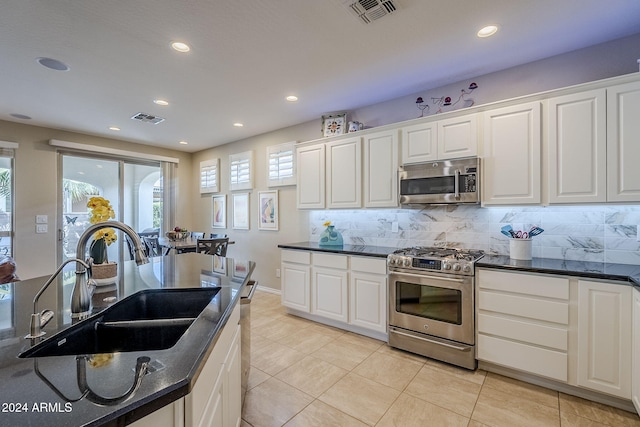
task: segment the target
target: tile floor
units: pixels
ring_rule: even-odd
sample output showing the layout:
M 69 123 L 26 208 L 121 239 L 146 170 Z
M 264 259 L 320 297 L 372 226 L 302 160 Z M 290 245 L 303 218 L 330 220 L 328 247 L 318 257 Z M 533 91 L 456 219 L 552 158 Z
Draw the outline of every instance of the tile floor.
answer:
M 472 372 L 390 348 L 383 342 L 333 328 L 286 314 L 277 295 L 257 290 L 251 306 L 252 356 L 248 391 L 243 412 L 243 427 L 295 427 L 330 426 L 348 427 L 371 426 L 383 427 L 466 426 L 471 427 L 494 426 L 517 427 L 524 426 L 640 426 L 640 418 L 635 414 L 483 371 Z

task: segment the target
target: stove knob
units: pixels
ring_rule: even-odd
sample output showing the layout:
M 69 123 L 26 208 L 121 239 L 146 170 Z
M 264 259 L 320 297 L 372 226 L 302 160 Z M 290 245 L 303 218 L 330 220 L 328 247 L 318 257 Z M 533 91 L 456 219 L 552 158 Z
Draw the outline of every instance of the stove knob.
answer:
M 453 270 L 456 271 L 460 271 L 461 267 L 460 265 L 456 263 L 456 264 L 453 265 Z
M 412 261 L 411 263 L 411 259 L 406 259 L 403 261 L 403 265 L 406 267 L 411 267 Z
M 466 264 L 463 268 L 463 272 L 468 273 L 472 272 L 471 271 L 471 266 L 467 265 Z
M 445 270 L 449 270 L 451 269 L 451 265 L 447 263 L 444 263 L 442 267 Z

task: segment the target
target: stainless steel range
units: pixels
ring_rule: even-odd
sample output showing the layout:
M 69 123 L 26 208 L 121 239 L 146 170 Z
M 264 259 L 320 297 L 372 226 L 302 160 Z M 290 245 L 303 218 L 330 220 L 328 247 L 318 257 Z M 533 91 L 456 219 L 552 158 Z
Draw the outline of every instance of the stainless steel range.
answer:
M 425 247 L 413 247 L 396 251 L 388 256 L 389 282 L 389 345 L 469 369 L 476 369 L 475 348 L 474 292 L 474 263 L 484 255 L 482 251 Z

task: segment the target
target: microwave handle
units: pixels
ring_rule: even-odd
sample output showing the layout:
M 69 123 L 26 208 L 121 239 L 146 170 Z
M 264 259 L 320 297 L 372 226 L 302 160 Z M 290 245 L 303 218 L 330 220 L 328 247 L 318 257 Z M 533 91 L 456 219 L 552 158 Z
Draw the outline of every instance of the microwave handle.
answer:
M 461 199 L 460 198 L 460 175 L 461 175 L 459 170 L 456 170 L 454 176 L 454 198 L 457 200 Z

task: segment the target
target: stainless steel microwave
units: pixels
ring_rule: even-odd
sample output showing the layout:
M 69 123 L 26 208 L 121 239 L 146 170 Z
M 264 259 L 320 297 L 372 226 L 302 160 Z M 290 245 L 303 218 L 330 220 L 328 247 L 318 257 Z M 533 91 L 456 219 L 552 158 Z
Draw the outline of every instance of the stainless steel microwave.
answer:
M 480 203 L 480 159 L 476 157 L 466 158 L 404 165 L 399 168 L 399 201 L 401 205 L 424 204 Z

